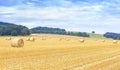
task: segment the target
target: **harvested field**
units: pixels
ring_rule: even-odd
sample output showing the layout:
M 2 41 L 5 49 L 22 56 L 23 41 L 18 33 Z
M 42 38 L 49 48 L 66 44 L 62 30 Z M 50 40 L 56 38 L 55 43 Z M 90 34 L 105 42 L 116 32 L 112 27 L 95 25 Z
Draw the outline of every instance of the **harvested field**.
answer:
M 120 44 L 119 40 L 117 44 L 113 44 L 113 40 L 107 40 L 106 38 L 105 42 L 102 42 L 102 39 L 98 39 L 97 42 L 95 39 L 91 38 L 85 38 L 84 37 L 85 41 L 84 43 L 80 43 L 80 38 L 78 37 L 70 36 L 58 35 L 40 34 L 35 34 L 30 37 L 34 37 L 36 39 L 35 42 L 27 41 L 25 39 L 29 37 L 19 37 L 22 38 L 24 41 L 24 47 L 11 47 L 11 41 L 9 40 L 5 40 L 6 37 L 0 37 L 0 70 L 120 70 Z M 71 39 L 68 41 L 66 41 L 66 39 Z M 45 40 L 42 39 L 44 38 Z M 62 39 L 61 41 L 59 40 Z

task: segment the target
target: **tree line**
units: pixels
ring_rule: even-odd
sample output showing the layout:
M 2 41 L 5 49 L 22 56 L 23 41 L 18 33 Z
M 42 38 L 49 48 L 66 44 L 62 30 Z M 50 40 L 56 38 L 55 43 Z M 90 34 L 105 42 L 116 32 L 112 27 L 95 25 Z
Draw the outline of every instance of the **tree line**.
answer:
M 37 28 L 32 28 L 31 31 L 31 33 L 41 33 L 50 34 L 48 33 L 53 34 L 65 34 L 66 33 L 65 29 L 55 28 L 42 27 L 35 27 Z
M 43 27 L 35 27 L 37 28 L 32 28 L 31 31 L 31 33 L 40 33 L 51 34 L 55 34 L 68 35 L 76 36 L 89 37 L 89 34 L 88 34 L 84 32 L 77 32 L 67 31 L 64 29 L 57 28 Z
M 107 32 L 104 34 L 104 37 L 109 38 L 120 40 L 120 34 L 119 33 Z
M 30 35 L 32 33 L 36 33 L 43 34 L 41 33 L 48 34 L 54 34 L 69 35 L 76 36 L 89 37 L 89 36 L 90 35 L 85 32 L 77 32 L 67 31 L 64 29 L 57 28 L 43 27 L 37 27 L 29 29 L 26 27 L 22 25 L 18 25 L 10 23 L 4 22 L 0 22 L 0 36 L 23 36 Z
M 13 23 L 0 22 L 0 36 L 18 36 L 19 35 L 23 36 L 30 35 L 31 34 L 29 29 L 26 27 L 25 26 L 12 24 Z
M 90 35 L 85 32 L 75 32 L 69 31 L 65 33 L 68 35 L 79 36 L 86 37 L 90 37 L 88 36 Z

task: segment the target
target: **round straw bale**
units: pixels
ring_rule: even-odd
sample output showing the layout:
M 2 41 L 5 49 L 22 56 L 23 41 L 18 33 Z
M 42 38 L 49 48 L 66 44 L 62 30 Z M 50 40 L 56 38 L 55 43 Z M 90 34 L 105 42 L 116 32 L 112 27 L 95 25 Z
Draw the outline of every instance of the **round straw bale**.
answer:
M 29 40 L 30 41 L 35 41 L 35 38 L 34 37 L 30 37 Z
M 66 39 L 64 40 L 69 41 L 71 40 L 66 38 Z
M 19 38 L 14 38 L 13 40 L 12 38 L 11 45 L 13 47 L 23 47 L 24 46 L 24 42 L 23 39 Z
M 105 40 L 102 40 L 102 42 L 105 42 Z
M 80 42 L 83 43 L 84 43 L 84 39 L 80 39 Z
M 117 44 L 118 41 L 117 40 L 113 40 L 113 43 L 116 44 Z
M 27 38 L 26 41 L 30 41 L 30 38 Z
M 11 37 L 9 37 L 4 40 L 11 40 Z
M 61 38 L 58 40 L 61 41 L 63 39 Z

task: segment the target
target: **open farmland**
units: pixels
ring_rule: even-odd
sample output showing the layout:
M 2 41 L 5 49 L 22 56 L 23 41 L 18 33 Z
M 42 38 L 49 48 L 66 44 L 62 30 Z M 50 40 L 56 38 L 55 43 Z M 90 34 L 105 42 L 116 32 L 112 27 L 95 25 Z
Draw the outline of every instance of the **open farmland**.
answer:
M 70 36 L 58 35 L 40 34 L 41 35 L 35 34 L 37 35 L 31 35 L 37 40 L 33 41 L 27 41 L 25 40 L 29 37 L 19 37 L 22 38 L 24 41 L 24 47 L 18 47 L 20 48 L 15 47 L 11 47 L 11 40 L 6 40 L 4 39 L 8 37 L 0 37 L 0 70 L 120 70 L 120 43 L 119 40 L 117 44 L 113 44 L 113 40 L 105 40 L 103 43 L 102 39 L 97 39 L 87 38 L 83 38 L 85 40 L 84 43 L 81 43 L 80 40 L 81 38 L 79 37 Z

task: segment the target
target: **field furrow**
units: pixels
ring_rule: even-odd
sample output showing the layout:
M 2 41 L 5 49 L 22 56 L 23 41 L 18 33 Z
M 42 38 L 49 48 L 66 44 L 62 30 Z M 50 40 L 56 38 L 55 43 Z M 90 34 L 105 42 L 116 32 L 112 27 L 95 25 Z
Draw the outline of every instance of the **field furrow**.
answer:
M 120 68 L 120 44 L 114 44 L 110 41 L 112 40 L 106 40 L 106 42 L 101 42 L 101 40 L 96 41 L 93 39 L 85 38 L 85 42 L 83 43 L 81 43 L 77 40 L 80 38 L 72 37 L 68 37 L 72 40 L 68 41 L 65 40 L 59 41 L 60 38 L 66 38 L 66 36 L 61 36 L 63 35 L 57 36 L 52 37 L 52 35 L 45 36 L 46 40 L 43 40 L 41 39 L 42 35 L 37 36 L 39 37 L 36 36 L 36 40 L 35 42 L 31 42 L 24 40 L 28 37 L 21 37 L 23 38 L 25 43 L 24 47 L 17 48 L 13 47 L 10 46 L 10 41 L 8 41 L 4 40 L 4 37 L 1 37 L 0 42 L 0 70 L 119 70 Z

